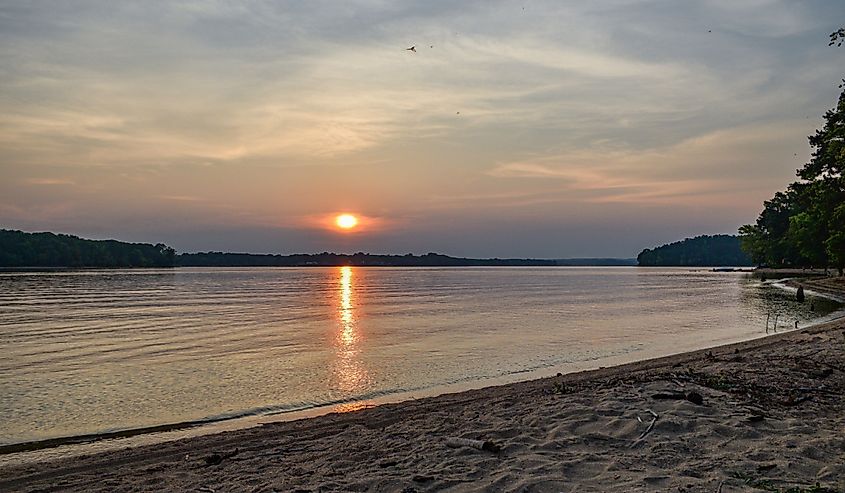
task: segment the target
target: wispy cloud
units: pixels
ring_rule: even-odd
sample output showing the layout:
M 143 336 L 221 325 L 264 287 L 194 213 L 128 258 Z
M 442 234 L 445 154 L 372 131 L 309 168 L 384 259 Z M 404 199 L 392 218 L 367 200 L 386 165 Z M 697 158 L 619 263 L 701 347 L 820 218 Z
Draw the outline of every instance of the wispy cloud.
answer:
M 75 182 L 71 180 L 60 178 L 30 178 L 25 180 L 25 184 L 26 183 L 30 185 L 47 186 L 71 186 L 75 185 Z
M 306 228 L 295 219 L 347 208 L 375 218 L 414 218 L 401 222 L 403 231 L 432 233 L 425 226 L 487 221 L 521 223 L 527 213 L 550 222 L 548 228 L 565 228 L 557 219 L 577 209 L 581 216 L 610 224 L 613 216 L 639 207 L 663 207 L 668 216 L 688 205 L 731 206 L 736 214 L 722 223 L 730 231 L 740 216 L 752 219 L 760 201 L 791 178 L 798 156 L 807 156 L 805 138 L 835 99 L 845 50 L 831 51 L 826 46 L 827 33 L 845 16 L 845 4 L 816 0 L 798 3 L 786 0 L 663 2 L 650 0 L 604 0 L 594 2 L 439 1 L 393 3 L 382 1 L 244 2 L 191 1 L 153 5 L 94 1 L 68 3 L 14 2 L 0 5 L 0 221 L 23 221 L 30 212 L 61 203 L 67 220 L 125 227 L 129 216 L 143 224 L 210 224 L 222 231 L 228 222 L 257 228 Z M 32 225 L 47 216 L 31 213 Z
M 643 150 L 590 148 L 499 164 L 488 171 L 489 175 L 497 178 L 558 180 L 565 191 L 585 193 L 580 199 L 589 202 L 652 203 L 695 202 L 749 191 L 770 190 L 788 179 L 795 168 L 802 164 L 797 155 L 806 156 L 802 133 L 804 125 L 799 119 L 781 123 L 725 129 L 688 139 L 670 146 Z M 755 163 L 768 160 L 769 170 L 763 175 Z

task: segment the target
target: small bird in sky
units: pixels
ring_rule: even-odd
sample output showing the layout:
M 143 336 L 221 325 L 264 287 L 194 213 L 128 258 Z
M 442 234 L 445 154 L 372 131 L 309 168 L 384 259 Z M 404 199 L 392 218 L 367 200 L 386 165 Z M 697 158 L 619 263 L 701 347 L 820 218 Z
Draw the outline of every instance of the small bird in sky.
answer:
M 406 48 L 406 51 L 411 51 L 415 53 L 416 53 L 416 49 L 415 46 L 415 45 L 408 48 Z

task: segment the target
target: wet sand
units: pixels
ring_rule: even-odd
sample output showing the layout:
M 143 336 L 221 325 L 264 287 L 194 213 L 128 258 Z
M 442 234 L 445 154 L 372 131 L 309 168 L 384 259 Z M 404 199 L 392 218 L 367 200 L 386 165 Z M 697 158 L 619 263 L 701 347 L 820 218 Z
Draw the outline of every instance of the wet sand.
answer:
M 818 484 L 829 491 L 845 490 L 845 323 L 840 321 L 741 343 L 614 367 L 392 404 L 340 414 L 329 415 L 165 443 L 0 469 L 0 491 L 196 491 L 200 492 L 345 491 L 688 491 L 717 492 L 806 489 Z M 493 450 L 482 450 L 449 442 L 456 438 L 491 442 Z

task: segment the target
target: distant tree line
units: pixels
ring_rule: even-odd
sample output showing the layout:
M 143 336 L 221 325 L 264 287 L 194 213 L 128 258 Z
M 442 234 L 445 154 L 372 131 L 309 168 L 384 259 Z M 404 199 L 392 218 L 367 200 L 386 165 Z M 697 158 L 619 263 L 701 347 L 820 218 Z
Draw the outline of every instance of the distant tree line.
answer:
M 703 235 L 668 244 L 652 249 L 645 249 L 637 256 L 638 266 L 753 266 L 751 258 L 740 248 L 740 241 L 737 236 L 727 235 Z
M 813 151 L 810 161 L 796 171 L 800 180 L 789 185 L 785 191 L 777 192 L 772 199 L 765 201 L 761 212 L 755 224 L 742 226 L 739 230 L 742 247 L 758 265 L 773 267 L 836 267 L 842 276 L 845 265 L 845 178 L 842 173 L 845 168 L 845 90 L 840 94 L 837 106 L 824 114 L 826 122 L 823 128 L 808 138 Z
M 82 268 L 86 267 L 107 268 L 136 267 L 171 267 L 175 265 L 176 254 L 174 249 L 163 244 L 129 243 L 112 240 L 89 240 L 69 235 L 46 232 L 38 233 L 29 233 L 20 231 L 0 229 L 0 267 L 10 268 L 23 267 L 61 267 Z
M 353 254 L 340 254 L 325 252 L 314 254 L 300 254 L 288 255 L 268 254 L 264 255 L 240 253 L 207 252 L 203 253 L 185 253 L 178 256 L 177 264 L 181 266 L 195 266 L 199 267 L 212 266 L 246 267 L 253 266 L 340 266 L 344 265 L 357 266 L 556 266 L 556 260 L 524 259 L 475 259 L 454 257 L 433 253 L 418 256 L 413 254 L 399 255 L 377 255 L 360 252 Z
M 633 259 L 594 258 L 558 259 L 497 258 L 479 259 L 455 257 L 434 253 L 422 255 L 377 255 L 360 252 L 353 254 L 322 253 L 285 255 L 212 252 L 176 254 L 175 250 L 163 244 L 129 243 L 112 240 L 89 240 L 69 235 L 46 232 L 36 233 L 0 229 L 0 268 L 118 268 L 183 266 L 188 267 L 274 267 L 331 266 L 458 266 L 524 266 L 633 265 Z

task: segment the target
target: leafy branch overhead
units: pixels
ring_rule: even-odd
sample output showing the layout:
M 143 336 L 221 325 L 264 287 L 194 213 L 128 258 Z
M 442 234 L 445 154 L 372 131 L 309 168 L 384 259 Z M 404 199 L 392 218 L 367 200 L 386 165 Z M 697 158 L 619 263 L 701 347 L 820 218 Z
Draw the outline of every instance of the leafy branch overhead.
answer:
M 843 27 L 834 32 L 830 34 L 830 39 L 829 46 L 834 46 L 841 47 L 845 39 L 845 27 Z M 842 79 L 842 83 L 838 86 L 841 88 L 845 87 L 845 79 Z
M 845 27 L 837 30 L 830 34 L 830 39 L 829 46 L 833 46 L 835 45 L 838 47 L 842 46 L 842 45 L 845 40 Z

